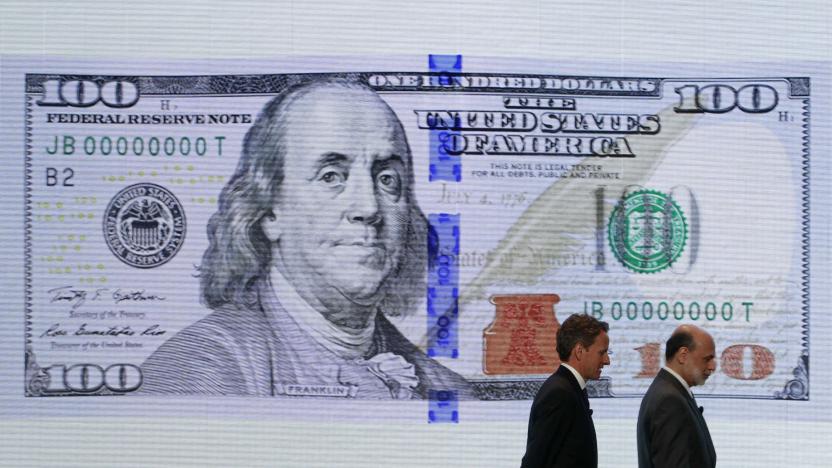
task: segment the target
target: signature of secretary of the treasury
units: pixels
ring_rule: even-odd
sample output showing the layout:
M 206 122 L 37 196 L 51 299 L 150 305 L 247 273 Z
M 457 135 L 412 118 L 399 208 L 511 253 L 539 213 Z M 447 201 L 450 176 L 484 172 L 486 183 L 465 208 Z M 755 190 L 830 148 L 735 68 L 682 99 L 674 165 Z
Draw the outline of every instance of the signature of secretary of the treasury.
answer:
M 166 297 L 150 293 L 143 289 L 124 289 L 98 288 L 94 290 L 78 289 L 71 285 L 49 289 L 47 292 L 51 295 L 50 303 L 62 302 L 69 303 L 73 311 L 79 308 L 87 301 L 100 301 L 111 299 L 116 305 L 126 301 L 136 302 L 157 301 L 165 301 Z

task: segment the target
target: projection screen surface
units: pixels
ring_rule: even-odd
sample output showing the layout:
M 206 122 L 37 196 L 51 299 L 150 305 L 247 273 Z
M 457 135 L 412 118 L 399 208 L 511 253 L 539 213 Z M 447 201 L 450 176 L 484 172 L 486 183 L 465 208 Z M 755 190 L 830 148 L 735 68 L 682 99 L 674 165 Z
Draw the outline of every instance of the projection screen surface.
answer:
M 747 13 L 793 33 L 767 51 L 738 56 L 739 45 L 706 58 L 696 42 L 715 43 L 699 31 L 637 54 L 622 42 L 648 20 L 609 13 L 590 20 L 590 6 L 575 17 L 587 25 L 617 25 L 621 30 L 602 47 L 552 32 L 566 43 L 562 52 L 544 49 L 545 30 L 559 23 L 527 5 L 501 19 L 499 31 L 518 45 L 478 43 L 416 20 L 431 18 L 430 10 L 394 21 L 390 10 L 377 10 L 399 32 L 444 37 L 419 46 L 402 37 L 374 53 L 369 46 L 380 32 L 347 30 L 323 4 L 298 14 L 254 2 L 255 22 L 234 12 L 220 29 L 240 37 L 223 42 L 172 6 L 164 33 L 146 22 L 161 18 L 130 9 L 123 12 L 128 32 L 108 28 L 74 36 L 89 17 L 54 22 L 32 6 L 5 5 L 1 55 L 3 256 L 6 295 L 0 343 L 3 466 L 519 466 L 525 450 L 530 404 L 542 384 L 561 363 L 554 344 L 559 327 L 569 315 L 586 314 L 609 323 L 610 361 L 599 379 L 587 382 L 601 467 L 637 467 L 636 420 L 643 395 L 664 363 L 665 341 L 679 324 L 699 325 L 714 337 L 716 372 L 692 390 L 707 422 L 720 466 L 830 466 L 830 211 L 828 5 L 783 27 L 775 8 Z M 743 42 L 774 38 L 737 28 L 736 20 L 712 18 L 724 26 L 714 35 Z M 469 4 L 477 23 L 497 28 L 496 12 Z M 378 4 L 346 17 L 366 26 Z M 229 6 L 199 7 L 213 23 Z M 290 26 L 302 39 L 271 45 Z M 669 13 L 696 16 L 687 8 L 667 8 Z M 49 31 L 54 26 L 68 37 L 65 44 Z M 524 35 L 510 31 L 534 23 Z

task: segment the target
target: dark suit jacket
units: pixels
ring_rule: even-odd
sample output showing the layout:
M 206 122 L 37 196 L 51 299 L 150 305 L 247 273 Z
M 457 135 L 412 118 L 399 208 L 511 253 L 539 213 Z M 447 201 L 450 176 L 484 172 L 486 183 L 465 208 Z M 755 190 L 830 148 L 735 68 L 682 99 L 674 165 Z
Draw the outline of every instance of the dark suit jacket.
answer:
M 261 284 L 257 304 L 244 310 L 231 307 L 218 309 L 203 319 L 181 331 L 159 347 L 142 365 L 143 383 L 139 393 L 152 394 L 182 394 L 271 396 L 278 394 L 282 385 L 296 383 L 291 369 L 287 368 L 288 356 L 311 359 L 317 357 L 301 355 L 309 352 L 309 346 L 299 351 L 302 340 L 307 346 L 311 339 L 294 325 L 270 288 Z M 428 399 L 430 389 L 455 390 L 459 400 L 476 399 L 470 384 L 462 377 L 429 357 L 405 337 L 382 314 L 377 313 L 371 354 L 395 353 L 413 365 L 419 381 L 413 397 Z
M 642 400 L 637 423 L 637 440 L 639 468 L 713 468 L 716 464 L 716 455 L 710 435 L 702 413 L 684 386 L 671 374 L 662 368 L 656 377 Z
M 547 379 L 535 397 L 530 414 L 526 452 L 522 462 L 522 468 L 536 468 L 540 467 L 553 468 L 596 468 L 598 463 L 596 434 L 589 405 L 575 377 L 567 368 L 560 366 L 558 370 Z

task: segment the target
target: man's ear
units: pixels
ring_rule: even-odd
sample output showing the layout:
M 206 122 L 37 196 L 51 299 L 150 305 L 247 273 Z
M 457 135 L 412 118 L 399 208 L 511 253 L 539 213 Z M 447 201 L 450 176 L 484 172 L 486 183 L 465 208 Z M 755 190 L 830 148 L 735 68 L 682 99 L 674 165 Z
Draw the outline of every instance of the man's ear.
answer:
M 577 343 L 573 349 L 573 354 L 577 359 L 579 362 L 581 359 L 584 351 L 585 351 L 583 347 L 580 343 Z
M 676 355 L 675 358 L 680 364 L 684 364 L 688 358 L 689 350 L 688 348 L 683 346 L 679 350 Z
M 273 210 L 262 218 L 260 223 L 264 233 L 270 242 L 277 242 L 281 235 L 279 217 L 275 210 Z

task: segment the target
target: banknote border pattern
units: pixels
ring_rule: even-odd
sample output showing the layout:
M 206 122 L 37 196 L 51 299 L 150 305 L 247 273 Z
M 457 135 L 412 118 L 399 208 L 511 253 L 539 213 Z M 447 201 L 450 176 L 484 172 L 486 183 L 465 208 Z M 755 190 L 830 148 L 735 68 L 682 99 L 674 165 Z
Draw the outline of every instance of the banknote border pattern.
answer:
M 200 95 L 221 95 L 231 93 L 253 95 L 270 95 L 316 76 L 346 77 L 363 81 L 381 93 L 412 92 L 453 92 L 516 94 L 551 94 L 552 90 L 519 88 L 500 89 L 475 87 L 449 89 L 445 87 L 419 88 L 396 86 L 375 87 L 368 81 L 372 75 L 383 74 L 412 73 L 427 76 L 443 76 L 448 74 L 430 72 L 357 72 L 301 74 L 175 76 L 156 75 L 133 77 L 118 75 L 78 75 L 29 73 L 25 75 L 24 92 L 25 126 L 24 130 L 25 156 L 23 179 L 24 185 L 24 303 L 25 313 L 24 334 L 24 395 L 29 396 L 70 394 L 65 392 L 44 394 L 43 390 L 48 383 L 48 375 L 38 366 L 32 344 L 32 206 L 32 120 L 34 95 L 43 91 L 42 83 L 50 79 L 82 79 L 98 81 L 125 80 L 138 84 L 143 94 L 156 96 L 189 94 Z M 782 391 L 775 392 L 770 396 L 741 396 L 721 394 L 701 395 L 714 398 L 809 400 L 810 260 L 810 110 L 811 79 L 807 77 L 757 77 L 769 80 L 780 79 L 789 83 L 789 98 L 796 99 L 803 98 L 802 127 L 802 222 L 801 296 L 802 305 L 801 336 L 802 352 L 792 373 L 793 377 L 785 383 Z M 482 400 L 530 399 L 546 378 L 516 378 L 470 379 L 477 395 Z M 601 380 L 589 382 L 590 395 L 596 397 L 641 397 L 641 394 L 617 394 L 613 392 L 612 379 L 604 376 Z M 656 81 L 656 90 L 648 92 L 640 91 L 615 92 L 616 97 L 661 98 L 663 81 L 695 78 L 658 78 L 640 77 Z M 502 77 L 568 77 L 564 75 L 544 75 L 500 73 Z M 604 96 L 604 92 L 587 92 L 578 90 L 559 94 Z M 569 78 L 590 79 L 612 77 L 568 75 Z M 472 73 L 453 73 L 460 76 L 484 75 Z M 633 77 L 613 77 L 617 79 L 637 79 Z
M 802 242 L 802 252 L 803 256 L 801 268 L 802 278 L 802 293 L 803 315 L 801 327 L 803 349 L 797 364 L 792 373 L 794 377 L 785 383 L 783 391 L 775 392 L 774 398 L 778 399 L 799 400 L 809 400 L 809 387 L 810 303 L 810 225 L 811 206 L 810 191 L 811 168 L 810 161 L 811 129 L 810 121 L 811 105 L 809 94 L 810 84 L 807 78 L 805 84 L 805 93 L 799 96 L 808 96 L 803 101 L 802 146 L 803 157 L 802 162 L 802 195 L 801 212 L 803 237 Z

